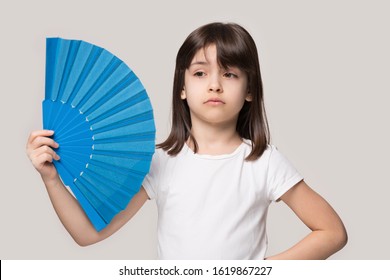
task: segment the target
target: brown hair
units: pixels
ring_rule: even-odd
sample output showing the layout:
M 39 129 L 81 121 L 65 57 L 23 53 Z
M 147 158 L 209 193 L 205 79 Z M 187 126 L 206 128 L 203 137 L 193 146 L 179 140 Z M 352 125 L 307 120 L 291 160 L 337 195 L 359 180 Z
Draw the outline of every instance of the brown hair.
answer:
M 184 77 L 185 73 L 197 51 L 210 45 L 215 44 L 217 51 L 217 60 L 221 67 L 225 68 L 232 67 L 237 67 L 246 73 L 248 78 L 248 88 L 252 98 L 251 103 L 246 100 L 239 114 L 236 129 L 241 138 L 252 140 L 252 151 L 245 160 L 256 160 L 261 156 L 269 143 L 269 130 L 265 110 L 263 96 L 263 90 L 258 55 L 256 45 L 252 37 L 244 28 L 237 24 L 233 23 L 217 23 L 208 24 L 200 27 L 191 33 L 186 39 L 178 51 L 174 76 L 172 107 L 172 126 L 170 134 L 165 141 L 157 145 L 157 147 L 167 151 L 169 155 L 175 156 L 180 152 L 184 145 L 185 141 L 189 138 L 193 141 L 195 147 L 194 152 L 198 150 L 197 142 L 191 132 L 191 124 L 190 111 L 186 100 L 181 100 L 181 93 L 184 86 Z

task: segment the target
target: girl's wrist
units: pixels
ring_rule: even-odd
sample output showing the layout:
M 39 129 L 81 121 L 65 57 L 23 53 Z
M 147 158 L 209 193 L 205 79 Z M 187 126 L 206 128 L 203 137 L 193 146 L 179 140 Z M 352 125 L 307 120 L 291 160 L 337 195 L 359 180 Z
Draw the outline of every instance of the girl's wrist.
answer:
M 52 176 L 45 176 L 41 175 L 41 177 L 43 181 L 47 188 L 56 188 L 62 185 L 61 179 L 59 177 L 57 173 L 56 175 Z

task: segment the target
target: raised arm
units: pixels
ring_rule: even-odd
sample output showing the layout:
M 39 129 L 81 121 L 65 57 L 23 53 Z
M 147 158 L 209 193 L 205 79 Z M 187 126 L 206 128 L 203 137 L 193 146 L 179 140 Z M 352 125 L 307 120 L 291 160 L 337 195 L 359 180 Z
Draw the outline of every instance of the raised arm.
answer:
M 347 244 L 347 234 L 344 226 L 340 218 L 330 205 L 318 194 L 314 191 L 303 181 L 301 181 L 282 196 L 281 199 L 290 207 L 306 226 L 310 228 L 312 232 L 288 250 L 266 259 L 325 259 L 341 249 Z
M 58 156 L 53 149 L 59 146 L 53 139 L 49 138 L 55 132 L 46 130 L 38 130 L 31 133 L 28 139 L 26 150 L 27 154 L 36 170 L 40 173 L 53 206 L 60 220 L 77 244 L 81 246 L 86 246 L 100 241 L 110 236 L 119 229 L 136 214 L 148 198 L 148 197 L 143 187 L 133 198 L 125 210 L 116 215 L 109 225 L 101 231 L 97 232 L 89 220 L 79 204 L 73 196 L 65 187 L 59 177 L 54 165 L 52 164 L 53 160 L 59 160 Z

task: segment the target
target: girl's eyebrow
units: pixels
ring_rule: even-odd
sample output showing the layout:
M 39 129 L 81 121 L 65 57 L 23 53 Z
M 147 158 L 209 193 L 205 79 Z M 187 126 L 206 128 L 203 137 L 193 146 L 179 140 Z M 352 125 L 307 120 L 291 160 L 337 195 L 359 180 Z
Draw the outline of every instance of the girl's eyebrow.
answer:
M 208 62 L 204 61 L 197 61 L 192 63 L 191 63 L 189 67 L 196 65 L 208 65 Z

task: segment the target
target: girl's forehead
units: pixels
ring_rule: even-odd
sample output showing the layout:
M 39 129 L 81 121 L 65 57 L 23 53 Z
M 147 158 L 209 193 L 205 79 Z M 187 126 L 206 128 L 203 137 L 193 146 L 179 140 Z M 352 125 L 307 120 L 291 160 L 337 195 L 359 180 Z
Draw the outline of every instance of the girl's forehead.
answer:
M 209 64 L 218 63 L 217 58 L 217 50 L 215 44 L 212 44 L 199 49 L 195 54 L 191 62 L 191 66 L 193 64 Z

